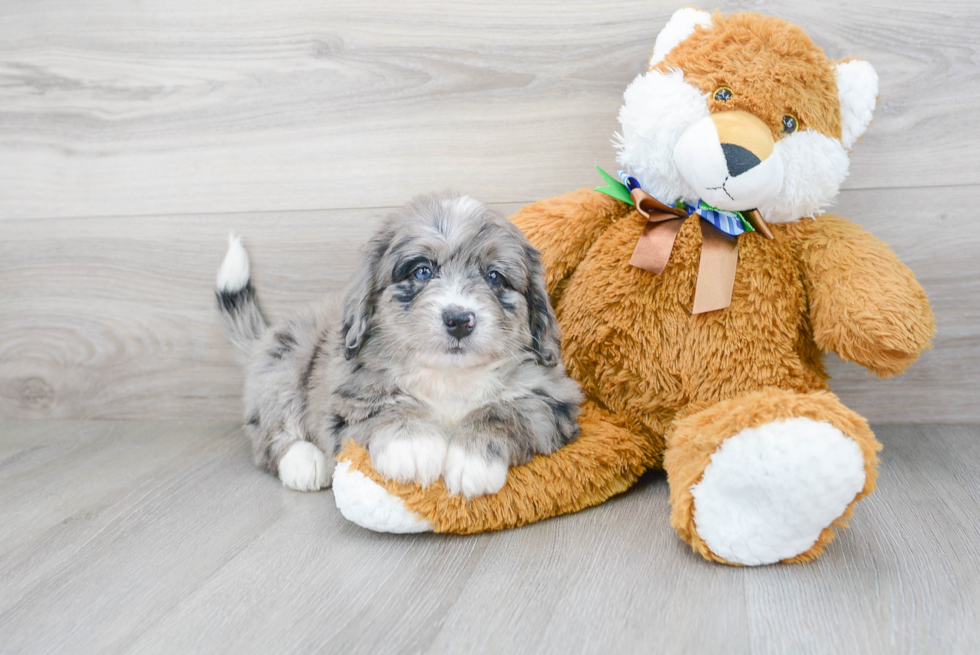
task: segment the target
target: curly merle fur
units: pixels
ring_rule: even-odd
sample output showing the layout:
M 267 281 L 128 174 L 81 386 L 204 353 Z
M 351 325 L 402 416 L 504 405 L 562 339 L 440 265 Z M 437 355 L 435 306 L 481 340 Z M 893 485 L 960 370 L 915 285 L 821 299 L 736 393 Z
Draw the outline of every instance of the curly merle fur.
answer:
M 560 355 L 560 333 L 546 293 L 541 258 L 517 228 L 470 197 L 444 194 L 419 197 L 387 218 L 369 241 L 357 274 L 342 298 L 332 296 L 271 327 L 262 319 L 249 278 L 248 259 L 239 241 L 233 239 L 218 279 L 218 304 L 227 332 L 246 368 L 245 425 L 258 466 L 278 475 L 287 487 L 308 490 L 329 486 L 334 456 L 348 438 L 366 446 L 376 469 L 387 477 L 427 485 L 442 477 L 449 491 L 470 498 L 500 490 L 509 466 L 527 462 L 536 454 L 547 454 L 577 438 L 580 390 L 566 374 Z

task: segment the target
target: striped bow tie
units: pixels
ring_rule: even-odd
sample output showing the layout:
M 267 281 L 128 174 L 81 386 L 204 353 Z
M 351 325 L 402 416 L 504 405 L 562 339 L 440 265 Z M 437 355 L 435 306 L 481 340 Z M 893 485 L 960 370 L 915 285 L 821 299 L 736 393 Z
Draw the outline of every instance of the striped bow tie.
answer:
M 685 208 L 689 215 L 696 214 L 709 222 L 724 233 L 736 237 L 746 232 L 755 231 L 753 227 L 744 219 L 740 212 L 720 210 L 709 205 L 700 199 L 696 206 L 689 203 L 684 203 Z
M 741 212 L 717 209 L 699 199 L 696 205 L 679 200 L 675 204 L 675 206 L 684 208 L 689 215 L 696 214 L 726 234 L 736 237 L 746 232 L 756 231 L 743 216 Z M 635 178 L 619 169 L 618 173 L 624 184 L 631 193 L 635 189 L 641 189 L 639 182 Z

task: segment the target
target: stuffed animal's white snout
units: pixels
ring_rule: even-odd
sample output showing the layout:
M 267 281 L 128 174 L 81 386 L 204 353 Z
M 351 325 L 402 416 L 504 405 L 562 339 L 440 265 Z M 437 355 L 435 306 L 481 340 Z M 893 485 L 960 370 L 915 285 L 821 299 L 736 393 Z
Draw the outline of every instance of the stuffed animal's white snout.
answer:
M 719 209 L 738 211 L 753 209 L 765 204 L 778 195 L 782 187 L 784 174 L 783 162 L 767 125 L 754 115 L 741 111 L 716 112 L 700 119 L 687 128 L 676 143 L 673 153 L 674 162 L 680 174 L 705 202 Z

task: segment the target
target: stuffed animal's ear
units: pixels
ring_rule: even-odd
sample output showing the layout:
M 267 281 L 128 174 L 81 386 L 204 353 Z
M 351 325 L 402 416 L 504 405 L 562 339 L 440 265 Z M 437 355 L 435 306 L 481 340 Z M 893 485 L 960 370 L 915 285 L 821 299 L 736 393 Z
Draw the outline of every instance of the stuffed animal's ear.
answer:
M 868 62 L 857 59 L 844 60 L 836 66 L 836 75 L 840 108 L 842 133 L 841 142 L 845 148 L 850 149 L 859 137 L 864 133 L 871 121 L 878 94 L 878 77 L 876 71 Z
M 687 7 L 677 10 L 672 16 L 670 20 L 657 37 L 649 66 L 651 68 L 660 63 L 673 48 L 692 34 L 698 25 L 706 26 L 711 24 L 711 14 L 694 8 Z

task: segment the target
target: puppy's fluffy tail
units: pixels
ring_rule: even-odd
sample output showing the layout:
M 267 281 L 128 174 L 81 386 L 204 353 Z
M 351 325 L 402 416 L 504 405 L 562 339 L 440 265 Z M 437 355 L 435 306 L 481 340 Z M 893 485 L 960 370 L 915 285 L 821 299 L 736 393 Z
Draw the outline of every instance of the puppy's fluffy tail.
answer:
M 254 290 L 250 282 L 250 269 L 248 256 L 239 238 L 230 233 L 228 250 L 216 278 L 216 294 L 218 305 L 227 336 L 236 349 L 236 353 L 243 362 L 247 359 L 253 343 L 259 339 L 268 327 L 256 302 Z

